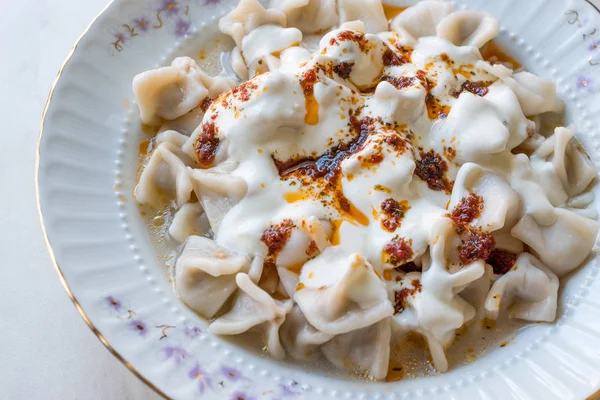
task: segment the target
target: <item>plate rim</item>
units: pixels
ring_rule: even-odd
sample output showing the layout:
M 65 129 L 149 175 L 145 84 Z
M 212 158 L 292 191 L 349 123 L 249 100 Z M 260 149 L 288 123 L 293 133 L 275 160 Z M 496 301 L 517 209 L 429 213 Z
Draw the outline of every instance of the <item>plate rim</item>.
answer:
M 34 185 L 36 206 L 43 237 L 52 264 L 64 289 L 81 317 L 89 328 L 109 352 L 129 370 L 134 375 L 161 397 L 167 400 L 174 400 L 164 393 L 161 389 L 142 374 L 122 355 L 115 349 L 90 319 L 73 292 L 57 260 L 47 232 L 41 205 L 41 199 L 39 178 L 40 172 L 40 150 L 47 112 L 51 103 L 56 88 L 61 80 L 64 70 L 71 60 L 81 42 L 95 25 L 103 14 L 115 4 L 118 0 L 108 0 L 107 4 L 95 15 L 71 47 L 64 61 L 63 61 L 53 82 L 43 108 L 36 144 L 36 149 L 34 177 Z M 597 390 L 585 397 L 585 400 L 596 400 L 600 399 L 600 386 Z M 596 12 L 600 14 L 600 7 L 593 4 L 591 0 L 583 0 L 582 3 L 586 4 Z

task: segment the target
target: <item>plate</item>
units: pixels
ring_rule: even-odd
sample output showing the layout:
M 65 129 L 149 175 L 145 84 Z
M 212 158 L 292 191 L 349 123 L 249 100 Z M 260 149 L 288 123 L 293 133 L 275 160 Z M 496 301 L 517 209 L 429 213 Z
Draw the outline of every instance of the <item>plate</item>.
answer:
M 39 139 L 36 182 L 39 210 L 51 258 L 66 289 L 86 322 L 101 340 L 131 370 L 164 397 L 178 399 L 371 399 L 418 398 L 505 399 L 582 399 L 600 388 L 600 285 L 598 257 L 593 257 L 565 283 L 561 296 L 559 318 L 556 324 L 534 324 L 519 332 L 508 345 L 445 374 L 395 382 L 370 382 L 340 378 L 307 366 L 273 360 L 209 333 L 205 322 L 181 304 L 175 296 L 160 258 L 132 197 L 138 165 L 138 148 L 144 134 L 133 100 L 131 81 L 136 73 L 168 64 L 176 55 L 191 54 L 209 64 L 227 43 L 217 30 L 217 20 L 234 7 L 238 0 L 115 0 L 98 16 L 73 48 L 54 85 L 45 110 Z M 567 122 L 575 126 L 580 140 L 596 165 L 600 167 L 600 14 L 588 2 L 557 0 L 504 1 L 456 0 L 455 9 L 478 9 L 498 17 L 501 26 L 497 42 L 536 74 L 554 80 L 567 106 Z

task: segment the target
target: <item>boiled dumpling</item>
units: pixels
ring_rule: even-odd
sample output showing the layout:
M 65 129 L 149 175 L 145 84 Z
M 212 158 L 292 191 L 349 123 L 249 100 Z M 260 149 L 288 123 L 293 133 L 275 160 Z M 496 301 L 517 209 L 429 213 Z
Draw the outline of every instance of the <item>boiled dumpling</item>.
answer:
M 391 29 L 397 32 L 399 36 L 399 41 L 402 45 L 413 46 L 419 38 L 427 36 L 436 36 L 436 27 L 441 20 L 452 12 L 452 5 L 444 1 L 427 0 L 420 2 L 401 13 L 392 20 L 390 24 Z
M 219 226 L 222 219 L 226 212 L 244 197 L 247 192 L 247 184 L 242 178 L 234 176 L 230 172 L 236 167 L 230 163 L 226 163 L 216 167 L 206 170 L 198 169 L 190 170 L 191 180 L 195 193 L 199 200 L 208 218 L 212 229 L 215 234 L 218 232 Z
M 285 321 L 280 329 L 280 339 L 286 352 L 293 358 L 297 360 L 308 360 L 317 358 L 319 354 L 318 351 L 320 345 L 330 340 L 335 336 L 318 331 L 309 324 L 297 304 L 286 317 Z
M 133 79 L 133 89 L 135 97 L 140 109 L 140 115 L 143 122 L 149 124 L 154 124 L 162 118 L 172 120 L 182 116 L 199 106 L 201 102 L 209 96 L 215 96 L 222 92 L 233 88 L 233 82 L 225 78 L 219 77 L 213 78 L 204 73 L 194 60 L 188 57 L 179 57 L 174 60 L 171 65 L 139 74 Z
M 188 236 L 193 235 L 204 235 L 208 233 L 210 229 L 207 217 L 206 217 L 200 204 L 201 203 L 186 203 L 176 212 L 171 223 L 168 230 L 170 236 L 177 241 L 181 243 L 185 242 Z
M 287 48 L 300 45 L 302 41 L 302 32 L 295 28 L 285 28 L 279 25 L 267 24 L 269 25 L 263 25 L 253 30 L 242 39 L 241 49 L 241 53 L 246 64 L 251 71 L 250 77 L 255 76 L 258 69 L 262 73 L 273 69 L 278 63 L 278 55 Z M 267 63 L 270 63 L 272 68 L 266 69 Z
M 558 277 L 562 277 L 580 265 L 590 253 L 594 245 L 599 228 L 599 223 L 562 208 L 555 208 L 553 213 L 554 222 L 547 225 L 543 225 L 530 215 L 525 215 L 512 229 L 511 234 L 531 247 L 539 256 L 542 262 L 548 266 Z
M 234 253 L 220 246 L 214 241 L 205 237 L 197 236 L 190 236 L 187 241 L 183 250 L 176 263 L 175 280 L 175 288 L 182 301 L 195 311 L 208 318 L 214 316 L 237 288 L 235 278 L 237 272 L 247 272 L 251 262 L 246 256 Z
M 554 112 L 556 113 L 564 111 L 564 104 L 556 94 L 556 85 L 550 80 L 537 76 L 526 71 L 520 71 L 508 78 L 504 79 L 504 83 L 512 89 L 516 94 L 525 115 L 529 117 L 547 112 Z
M 375 379 L 384 379 L 387 373 L 390 356 L 391 326 L 390 323 L 390 318 L 388 317 L 373 325 L 354 331 L 339 335 L 322 346 L 322 351 L 326 358 L 338 368 L 342 369 L 346 368 L 358 369 L 366 372 Z
M 271 0 L 270 6 L 285 13 L 288 26 L 292 26 L 299 29 L 304 33 L 316 33 L 327 30 L 338 23 L 338 15 L 336 9 L 336 0 Z
M 259 1 L 255 0 L 241 0 L 235 9 L 219 20 L 219 28 L 223 33 L 232 37 L 237 46 L 241 46 L 243 37 L 254 29 L 262 25 L 271 24 L 286 26 L 286 17 L 282 12 L 275 9 L 265 9 Z
M 340 24 L 349 21 L 359 20 L 363 22 L 367 33 L 379 33 L 387 30 L 388 24 L 382 5 L 381 0 L 338 0 L 338 11 Z
M 268 349 L 270 354 L 277 359 L 281 359 L 285 357 L 285 352 L 279 340 L 279 329 L 283 323 L 287 314 L 291 311 L 293 304 L 291 300 L 283 301 L 275 300 L 253 282 L 247 274 L 240 273 L 234 278 L 237 285 L 241 291 L 235 301 L 232 309 L 228 312 L 211 323 L 209 328 L 212 333 L 223 335 L 233 335 L 245 332 L 251 328 L 262 324 L 266 324 Z
M 596 176 L 596 169 L 585 153 L 573 138 L 574 134 L 573 130 L 567 128 L 557 127 L 553 135 L 546 139 L 531 156 L 531 166 L 539 175 L 542 185 L 553 190 L 548 192 L 550 200 L 555 206 L 564 205 L 567 199 L 565 196 L 572 197 L 582 193 Z M 555 188 L 563 186 L 565 195 L 557 196 L 551 196 L 556 192 Z
M 298 288 L 293 298 L 301 309 L 310 324 L 320 331 L 329 334 L 339 334 L 348 332 L 371 325 L 392 314 L 394 309 L 387 297 L 385 286 L 376 274 L 373 268 L 364 258 L 357 254 L 350 255 L 335 247 L 328 247 L 321 255 L 306 263 L 303 268 L 300 280 L 304 288 Z M 308 278 L 311 272 L 315 275 L 315 279 Z M 330 276 L 321 278 L 319 274 L 326 274 Z
M 473 163 L 466 163 L 459 170 L 452 192 L 449 210 L 453 210 L 468 198 L 474 196 L 478 207 L 481 201 L 481 212 L 469 224 L 487 232 L 492 232 L 501 229 L 507 225 L 509 230 L 517 221 L 520 200 L 518 195 L 504 178 L 485 168 Z
M 556 316 L 559 281 L 554 273 L 533 256 L 527 253 L 523 253 L 517 259 L 514 267 L 494 282 L 486 298 L 485 306 L 487 317 L 496 319 L 501 309 L 508 307 L 510 317 L 533 321 L 552 322 Z
M 436 27 L 436 32 L 438 37 L 448 40 L 458 46 L 474 46 L 480 48 L 486 43 L 497 36 L 498 30 L 498 23 L 496 18 L 480 12 L 470 11 L 457 11 L 448 15 L 439 22 Z
M 178 206 L 181 206 L 189 201 L 193 189 L 191 175 L 188 169 L 188 165 L 194 164 L 181 150 L 171 143 L 165 142 L 160 144 L 153 150 L 152 154 L 141 175 L 138 183 L 134 191 L 134 195 L 137 201 L 142 204 L 148 204 L 154 207 L 159 207 L 167 201 L 171 199 L 175 200 Z

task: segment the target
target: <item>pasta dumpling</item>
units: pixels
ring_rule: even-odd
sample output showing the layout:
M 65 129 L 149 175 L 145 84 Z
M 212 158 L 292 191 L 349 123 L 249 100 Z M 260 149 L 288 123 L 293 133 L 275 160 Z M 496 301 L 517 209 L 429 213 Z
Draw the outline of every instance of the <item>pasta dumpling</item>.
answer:
M 228 299 L 237 289 L 235 278 L 237 273 L 249 271 L 250 261 L 246 256 L 234 253 L 218 245 L 215 241 L 201 236 L 190 236 L 187 241 L 182 252 L 177 261 L 175 269 L 175 289 L 182 301 L 195 311 L 208 318 L 213 317 Z
M 399 36 L 399 42 L 404 45 L 413 46 L 419 38 L 423 37 L 436 35 L 436 28 L 438 24 L 442 19 L 450 14 L 452 10 L 452 5 L 445 1 L 429 0 L 418 2 L 415 6 L 408 8 L 393 19 L 390 24 L 391 29 L 395 31 Z
M 371 325 L 392 314 L 393 308 L 387 297 L 386 289 L 376 274 L 372 266 L 363 258 L 356 254 L 350 255 L 334 247 L 329 247 L 318 257 L 310 261 L 304 266 L 300 280 L 304 287 L 296 291 L 294 299 L 304 314 L 309 323 L 321 332 L 334 335 L 348 332 Z M 338 276 L 324 288 L 320 289 L 321 284 L 315 288 L 308 277 L 313 267 L 316 272 L 320 265 L 329 265 L 332 269 L 335 262 Z
M 277 359 L 281 359 L 285 357 L 285 352 L 279 339 L 279 330 L 285 319 L 285 316 L 291 311 L 293 304 L 292 300 L 284 301 L 274 300 L 271 296 L 258 287 L 250 278 L 247 274 L 240 273 L 234 278 L 237 285 L 241 291 L 235 301 L 231 310 L 211 323 L 209 327 L 210 331 L 216 334 L 226 335 L 230 335 L 242 333 L 255 326 L 266 324 L 267 334 L 267 344 L 270 354 Z
M 338 11 L 340 24 L 351 21 L 359 20 L 363 22 L 365 27 L 365 32 L 370 33 L 376 33 L 386 31 L 388 27 L 388 23 L 380 0 L 338 0 Z
M 286 19 L 285 14 L 275 9 L 265 9 L 258 0 L 241 0 L 236 8 L 219 20 L 219 28 L 223 33 L 232 37 L 238 47 L 241 47 L 243 37 L 259 26 L 267 24 L 286 26 Z
M 533 321 L 552 322 L 556 316 L 559 281 L 556 275 L 531 254 L 523 253 L 517 259 L 513 268 L 494 282 L 485 300 L 485 308 L 488 318 L 497 319 L 498 315 L 502 308 L 508 308 L 510 317 Z
M 319 354 L 318 350 L 321 345 L 331 340 L 335 336 L 318 331 L 309 324 L 299 307 L 295 305 L 290 313 L 286 317 L 285 321 L 280 329 L 280 339 L 286 352 L 293 358 L 297 360 L 308 360 L 317 358 Z
M 186 203 L 176 212 L 170 225 L 168 231 L 171 237 L 180 243 L 185 242 L 188 237 L 193 235 L 200 236 L 206 235 L 211 230 L 200 203 L 195 203 Z
M 489 41 L 497 36 L 498 30 L 498 23 L 496 19 L 483 13 L 472 11 L 456 11 L 443 18 L 436 26 L 436 32 L 438 37 L 448 40 L 458 46 L 474 46 L 480 48 Z
M 188 57 L 179 57 L 174 60 L 171 65 L 139 74 L 133 79 L 133 91 L 140 110 L 140 116 L 143 122 L 149 124 L 154 124 L 163 119 L 171 120 L 181 117 L 200 105 L 201 102 L 209 96 L 215 96 L 222 92 L 233 88 L 233 82 L 223 77 L 211 77 L 204 73 L 194 60 Z
M 314 34 L 329 29 L 338 23 L 338 16 L 336 8 L 336 0 L 271 0 L 270 5 L 274 8 L 280 10 L 285 13 L 288 25 L 293 26 L 299 29 L 304 33 Z

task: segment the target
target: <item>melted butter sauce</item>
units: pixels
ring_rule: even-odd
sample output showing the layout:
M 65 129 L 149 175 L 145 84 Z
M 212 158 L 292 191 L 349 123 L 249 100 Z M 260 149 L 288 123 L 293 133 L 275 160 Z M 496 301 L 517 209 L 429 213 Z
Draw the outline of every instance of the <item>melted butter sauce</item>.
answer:
M 492 40 L 485 45 L 481 50 L 481 54 L 484 60 L 492 62 L 496 62 L 507 63 L 511 65 L 513 69 L 517 69 L 522 68 L 522 64 L 510 55 L 498 45 L 496 41 Z
M 392 19 L 401 13 L 409 7 L 398 6 L 390 4 L 384 3 L 383 4 L 383 8 L 385 16 L 388 21 Z

